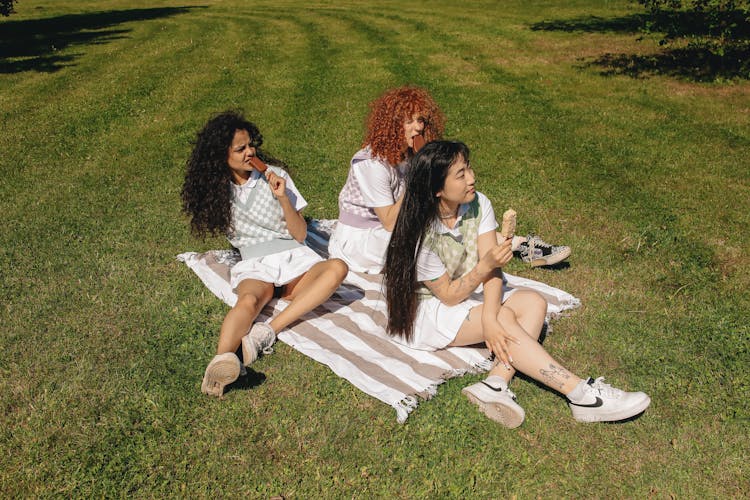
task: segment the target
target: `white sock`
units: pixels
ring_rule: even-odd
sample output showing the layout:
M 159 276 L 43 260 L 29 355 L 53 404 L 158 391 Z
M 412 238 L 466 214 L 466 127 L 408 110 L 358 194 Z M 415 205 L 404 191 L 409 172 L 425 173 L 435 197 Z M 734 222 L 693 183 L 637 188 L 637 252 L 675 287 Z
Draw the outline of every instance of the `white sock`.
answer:
M 504 390 L 508 388 L 508 382 L 499 375 L 490 375 L 483 381 L 488 385 L 496 389 L 502 389 Z
M 586 394 L 584 390 L 587 384 L 589 379 L 582 379 L 576 387 L 569 393 L 566 396 L 569 401 L 575 404 L 578 403 L 582 403 L 585 398 Z

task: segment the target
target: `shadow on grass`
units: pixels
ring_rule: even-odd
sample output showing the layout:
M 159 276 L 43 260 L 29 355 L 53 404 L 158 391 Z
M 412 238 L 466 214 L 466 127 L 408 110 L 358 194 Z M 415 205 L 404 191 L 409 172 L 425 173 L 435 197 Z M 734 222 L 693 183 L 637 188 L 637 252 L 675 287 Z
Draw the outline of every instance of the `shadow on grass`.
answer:
M 634 14 L 632 15 L 615 18 L 604 18 L 596 16 L 588 16 L 572 19 L 548 21 L 542 21 L 531 25 L 530 28 L 535 31 L 554 31 L 575 32 L 598 33 L 637 33 L 646 28 L 648 21 L 648 16 L 645 14 Z
M 106 11 L 91 13 L 65 15 L 51 18 L 0 22 L 0 73 L 8 74 L 27 71 L 48 72 L 55 72 L 72 63 L 78 55 L 62 55 L 58 52 L 74 45 L 102 44 L 125 37 L 130 29 L 115 29 L 117 25 L 128 22 L 149 20 L 168 17 L 186 13 L 192 9 L 205 7 L 167 7 L 155 8 Z
M 721 19 L 709 18 L 707 13 L 663 11 L 654 15 L 636 14 L 613 18 L 590 16 L 565 20 L 543 21 L 530 26 L 531 30 L 595 33 L 632 33 L 635 37 L 647 32 L 664 33 L 666 41 L 680 39 L 698 41 L 685 46 L 664 49 L 659 52 L 647 55 L 606 53 L 592 60 L 584 61 L 581 68 L 598 68 L 603 76 L 625 75 L 635 78 L 662 75 L 689 80 L 705 82 L 738 78 L 750 79 L 750 24 L 740 10 L 721 13 Z M 720 47 L 716 41 L 721 34 L 721 28 L 731 26 L 732 34 L 730 42 Z
M 583 67 L 594 67 L 599 69 L 600 74 L 605 76 L 618 75 L 624 75 L 636 78 L 642 78 L 655 75 L 662 75 L 694 81 L 708 82 L 738 78 L 746 79 L 750 78 L 750 45 L 744 48 L 726 49 L 723 55 L 718 55 L 705 48 L 691 47 L 668 50 L 649 55 L 617 54 L 608 53 L 584 64 Z
M 235 390 L 245 390 L 255 388 L 265 382 L 266 378 L 265 373 L 257 372 L 250 368 L 247 368 L 247 374 L 239 377 L 236 381 L 226 386 L 225 390 L 225 394 Z

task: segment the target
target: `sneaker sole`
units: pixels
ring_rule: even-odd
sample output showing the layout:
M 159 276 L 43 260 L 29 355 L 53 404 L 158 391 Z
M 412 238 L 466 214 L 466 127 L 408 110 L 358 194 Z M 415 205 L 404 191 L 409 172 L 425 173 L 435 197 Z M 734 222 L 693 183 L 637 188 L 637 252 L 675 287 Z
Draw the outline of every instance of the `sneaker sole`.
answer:
M 549 257 L 535 259 L 529 262 L 530 267 L 551 266 L 563 261 L 569 257 L 571 253 L 571 249 L 567 247 L 567 249 L 556 254 L 548 256 Z
M 223 394 L 225 386 L 235 381 L 239 378 L 240 371 L 239 364 L 235 362 L 231 362 L 227 360 L 221 360 L 212 364 L 205 374 L 201 387 L 201 391 L 208 396 L 221 397 Z
M 577 415 L 573 414 L 575 420 L 582 423 L 605 422 L 615 422 L 628 419 L 637 415 L 645 411 L 649 407 L 651 400 L 647 395 L 644 400 L 641 401 L 636 405 L 632 407 L 620 410 L 620 411 L 596 414 L 596 413 Z
M 492 420 L 499 423 L 504 426 L 512 429 L 521 425 L 524 420 L 524 416 L 517 413 L 513 408 L 496 402 L 488 403 L 480 399 L 472 392 L 465 388 L 462 391 L 472 403 L 476 405 L 482 413 Z

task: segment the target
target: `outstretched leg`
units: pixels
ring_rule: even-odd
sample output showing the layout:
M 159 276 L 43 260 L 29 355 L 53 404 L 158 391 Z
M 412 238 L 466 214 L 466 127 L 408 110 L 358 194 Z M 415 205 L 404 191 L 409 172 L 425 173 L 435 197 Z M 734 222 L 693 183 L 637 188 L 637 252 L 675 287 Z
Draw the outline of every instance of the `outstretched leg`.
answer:
M 274 284 L 252 279 L 247 279 L 240 282 L 236 289 L 238 299 L 235 305 L 227 314 L 222 325 L 217 350 L 217 354 L 236 351 L 240 344 L 242 338 L 248 331 L 261 310 L 273 297 Z
M 238 297 L 237 303 L 227 314 L 222 325 L 216 355 L 206 368 L 201 386 L 201 391 L 206 394 L 218 397 L 222 396 L 225 386 L 233 382 L 239 377 L 241 369 L 239 358 L 235 354 L 236 350 L 262 308 L 271 298 L 273 293 L 273 285 L 262 281 L 247 279 L 241 282 L 236 289 Z

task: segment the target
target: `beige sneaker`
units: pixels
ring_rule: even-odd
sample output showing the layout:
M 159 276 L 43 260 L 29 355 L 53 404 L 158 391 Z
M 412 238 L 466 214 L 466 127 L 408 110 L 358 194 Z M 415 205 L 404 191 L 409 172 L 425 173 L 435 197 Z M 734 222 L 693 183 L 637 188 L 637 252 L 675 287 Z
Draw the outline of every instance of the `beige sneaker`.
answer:
M 550 245 L 537 236 L 529 235 L 526 241 L 520 244 L 519 248 L 513 254 L 532 267 L 545 266 L 550 266 L 563 261 L 569 257 L 571 253 L 571 248 L 567 246 Z
M 269 324 L 258 322 L 253 325 L 248 334 L 242 338 L 242 346 L 243 362 L 244 366 L 248 366 L 256 360 L 261 352 L 265 354 L 269 354 L 273 352 L 272 346 L 276 338 L 275 333 Z
M 239 377 L 241 364 L 238 357 L 233 353 L 224 353 L 215 356 L 207 367 L 204 376 L 201 387 L 201 391 L 205 394 L 212 396 L 219 397 L 223 396 L 224 387 L 233 382 Z

